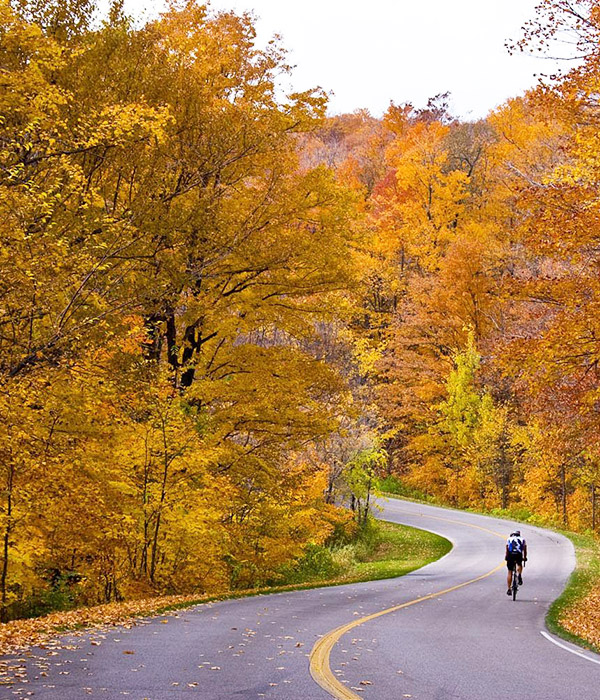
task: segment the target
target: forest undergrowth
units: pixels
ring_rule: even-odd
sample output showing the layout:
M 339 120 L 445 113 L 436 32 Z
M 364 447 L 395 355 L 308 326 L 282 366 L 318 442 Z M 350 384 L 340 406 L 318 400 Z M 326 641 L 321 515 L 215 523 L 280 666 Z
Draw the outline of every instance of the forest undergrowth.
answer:
M 54 648 L 71 644 L 73 635 L 101 633 L 114 626 L 133 627 L 142 618 L 169 615 L 183 609 L 213 601 L 325 586 L 333 586 L 402 576 L 440 558 L 452 548 L 446 539 L 425 531 L 383 521 L 370 519 L 366 527 L 350 541 L 332 543 L 328 546 L 311 546 L 295 567 L 282 567 L 277 578 L 264 588 L 229 592 L 216 596 L 175 595 L 105 604 L 100 606 L 79 608 L 12 621 L 0 626 L 0 655 L 19 653 L 33 645 Z

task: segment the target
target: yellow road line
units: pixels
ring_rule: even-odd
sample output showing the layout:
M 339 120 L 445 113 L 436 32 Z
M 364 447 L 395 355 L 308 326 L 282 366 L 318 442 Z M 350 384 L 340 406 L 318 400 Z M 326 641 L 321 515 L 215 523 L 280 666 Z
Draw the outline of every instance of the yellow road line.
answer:
M 330 654 L 333 648 L 342 636 L 352 629 L 372 620 L 407 607 L 438 597 L 484 579 L 499 571 L 505 564 L 501 563 L 490 571 L 480 576 L 454 586 L 375 613 L 352 621 L 329 632 L 316 642 L 310 654 L 310 672 L 313 679 L 327 692 L 334 698 L 341 700 L 360 700 L 359 696 L 354 693 L 334 676 L 330 667 Z M 481 526 L 431 515 L 421 514 L 425 517 L 441 520 L 482 530 L 504 539 L 504 535 Z

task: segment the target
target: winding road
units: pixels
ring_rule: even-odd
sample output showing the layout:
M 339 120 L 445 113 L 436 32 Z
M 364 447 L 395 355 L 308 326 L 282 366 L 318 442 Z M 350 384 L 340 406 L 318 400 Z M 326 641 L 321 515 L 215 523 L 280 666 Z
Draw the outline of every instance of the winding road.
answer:
M 600 700 L 600 657 L 552 637 L 545 632 L 544 617 L 549 604 L 559 595 L 575 563 L 571 542 L 556 533 L 528 526 L 520 526 L 529 546 L 529 559 L 516 603 L 506 595 L 506 570 L 503 562 L 504 540 L 514 523 L 467 513 L 397 500 L 383 502 L 382 518 L 436 532 L 452 541 L 454 549 L 442 559 L 402 578 L 204 604 L 178 613 L 150 619 L 130 628 L 115 628 L 65 639 L 57 649 L 37 649 L 11 662 L 20 674 L 11 685 L 0 685 L 0 698 L 33 697 L 45 700 L 78 700 L 85 697 L 161 700 L 196 697 L 203 700 L 268 699 L 279 700 L 315 700 L 365 698 L 373 700 L 503 700 L 515 691 L 521 700 Z

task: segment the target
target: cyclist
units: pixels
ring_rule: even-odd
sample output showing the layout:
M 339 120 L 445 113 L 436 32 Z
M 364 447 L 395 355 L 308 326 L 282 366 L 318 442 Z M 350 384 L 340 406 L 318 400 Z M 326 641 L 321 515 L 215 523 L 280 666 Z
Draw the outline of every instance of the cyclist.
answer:
M 525 540 L 521 535 L 520 530 L 516 530 L 511 533 L 506 542 L 505 559 L 507 563 L 508 572 L 507 581 L 508 586 L 507 595 L 511 595 L 512 575 L 513 565 L 517 563 L 518 584 L 523 585 L 522 574 L 523 562 L 527 562 L 527 545 Z

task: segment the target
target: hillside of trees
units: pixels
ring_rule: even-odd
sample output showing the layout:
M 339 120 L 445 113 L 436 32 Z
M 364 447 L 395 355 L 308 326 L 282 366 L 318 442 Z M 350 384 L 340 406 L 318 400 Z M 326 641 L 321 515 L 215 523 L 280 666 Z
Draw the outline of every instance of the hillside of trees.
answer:
M 376 479 L 392 475 L 407 488 L 459 507 L 510 510 L 541 523 L 598 531 L 600 524 L 600 102 L 600 1 L 544 0 L 513 51 L 549 50 L 567 34 L 580 60 L 564 75 L 550 77 L 477 122 L 464 122 L 449 113 L 447 94 L 433 97 L 425 107 L 392 104 L 381 120 L 366 112 L 326 117 L 327 97 L 318 90 L 281 97 L 277 81 L 290 70 L 280 43 L 257 47 L 252 17 L 211 11 L 193 0 L 143 24 L 126 16 L 119 1 L 99 20 L 92 0 L 0 0 L 0 604 L 4 620 L 41 593 L 76 587 L 79 602 L 94 603 L 159 593 L 218 592 L 268 583 L 312 545 L 350 534 L 364 523 Z

